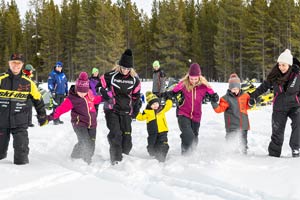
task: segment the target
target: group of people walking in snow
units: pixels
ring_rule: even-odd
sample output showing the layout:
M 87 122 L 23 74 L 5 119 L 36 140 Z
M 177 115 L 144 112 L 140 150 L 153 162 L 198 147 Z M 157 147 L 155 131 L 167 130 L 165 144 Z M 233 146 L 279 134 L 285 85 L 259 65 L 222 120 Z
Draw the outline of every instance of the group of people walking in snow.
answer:
M 272 125 L 272 135 L 268 150 L 270 156 L 280 157 L 286 123 L 289 117 L 292 121 L 292 132 L 290 140 L 290 145 L 293 157 L 299 157 L 300 117 L 300 89 L 299 70 L 300 62 L 294 57 L 288 49 L 281 53 L 276 64 L 268 75 L 266 80 L 251 94 L 246 93 L 241 90 L 241 82 L 237 74 L 231 74 L 228 81 L 229 87 L 225 95 L 220 98 L 202 74 L 199 63 L 192 63 L 187 74 L 180 80 L 176 86 L 169 91 L 165 91 L 165 81 L 166 75 L 160 67 L 159 61 L 153 62 L 153 90 L 146 92 L 147 106 L 141 111 L 142 104 L 141 97 L 141 83 L 134 68 L 132 51 L 128 48 L 121 56 L 118 63 L 112 70 L 100 76 L 97 68 L 93 68 L 91 77 L 85 72 L 80 73 L 74 85 L 68 88 L 68 81 L 62 70 L 63 64 L 58 61 L 49 75 L 48 87 L 57 105 L 51 114 L 47 115 L 42 97 L 33 81 L 21 73 L 24 62 L 22 54 L 13 54 L 8 62 L 9 68 L 7 72 L 0 75 L 0 159 L 6 158 L 11 133 L 14 139 L 14 164 L 27 164 L 29 151 L 28 126 L 30 126 L 28 111 L 33 105 L 36 109 L 39 125 L 42 126 L 53 120 L 55 125 L 63 124 L 59 117 L 65 113 L 71 111 L 71 123 L 78 140 L 70 156 L 75 159 L 79 158 L 90 164 L 94 155 L 97 125 L 97 118 L 99 103 L 104 102 L 103 107 L 106 121 L 106 125 L 109 130 L 107 137 L 110 146 L 109 150 L 111 163 L 116 164 L 122 160 L 122 154 L 129 154 L 132 148 L 132 119 L 146 121 L 148 136 L 147 152 L 161 163 L 165 161 L 169 149 L 168 140 L 168 127 L 165 113 L 171 109 L 173 104 L 172 100 L 177 99 L 177 113 L 178 125 L 181 132 L 181 149 L 182 155 L 187 155 L 197 147 L 202 111 L 202 100 L 208 93 L 213 110 L 218 113 L 224 112 L 224 116 L 226 135 L 226 140 L 237 139 L 240 145 L 239 150 L 246 155 L 248 147 L 247 136 L 250 125 L 247 110 L 253 106 L 258 96 L 272 88 L 275 96 L 273 104 Z M 161 105 L 161 99 L 166 100 Z

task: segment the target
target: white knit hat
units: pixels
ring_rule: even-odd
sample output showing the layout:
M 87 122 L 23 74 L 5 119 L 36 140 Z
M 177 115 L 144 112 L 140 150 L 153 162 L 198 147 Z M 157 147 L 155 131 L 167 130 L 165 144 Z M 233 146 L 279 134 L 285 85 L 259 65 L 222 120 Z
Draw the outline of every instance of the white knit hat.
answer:
M 281 53 L 277 60 L 277 62 L 288 63 L 286 64 L 292 65 L 293 63 L 293 57 L 290 50 L 289 49 L 285 49 L 285 51 Z

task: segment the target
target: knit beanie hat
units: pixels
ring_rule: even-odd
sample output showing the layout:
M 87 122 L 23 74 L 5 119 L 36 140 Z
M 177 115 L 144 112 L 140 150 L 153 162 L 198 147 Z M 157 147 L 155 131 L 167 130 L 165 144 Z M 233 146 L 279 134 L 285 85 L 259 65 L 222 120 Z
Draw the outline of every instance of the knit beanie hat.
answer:
M 126 49 L 124 53 L 122 55 L 119 61 L 119 65 L 124 67 L 127 68 L 132 68 L 133 66 L 133 60 L 132 51 L 130 49 Z
M 189 76 L 200 76 L 201 75 L 201 71 L 200 66 L 198 63 L 193 63 L 190 65 L 189 72 Z
M 97 73 L 95 72 L 99 72 L 97 68 L 93 68 L 92 70 L 92 74 Z
M 78 75 L 80 76 L 77 78 L 75 86 L 77 91 L 80 92 L 81 92 L 85 93 L 89 91 L 89 83 L 88 74 L 86 72 L 82 72 Z
M 146 94 L 146 100 L 149 106 L 150 104 L 150 107 L 153 103 L 158 102 L 159 102 L 159 100 L 157 96 L 151 92 L 149 91 L 147 91 Z
M 277 62 L 280 62 L 289 64 L 291 66 L 293 63 L 293 57 L 290 50 L 289 49 L 285 49 L 285 51 L 281 53 L 277 60 Z
M 158 60 L 155 60 L 152 65 L 154 69 L 154 67 L 156 67 L 160 68 L 160 64 Z
M 26 63 L 25 70 L 30 71 L 35 71 L 35 70 L 31 64 L 27 64 Z
M 240 89 L 241 88 L 241 84 L 239 83 L 241 83 L 240 79 L 236 73 L 232 73 L 234 74 L 231 74 L 229 80 L 228 79 L 229 85 L 229 89 L 238 88 Z

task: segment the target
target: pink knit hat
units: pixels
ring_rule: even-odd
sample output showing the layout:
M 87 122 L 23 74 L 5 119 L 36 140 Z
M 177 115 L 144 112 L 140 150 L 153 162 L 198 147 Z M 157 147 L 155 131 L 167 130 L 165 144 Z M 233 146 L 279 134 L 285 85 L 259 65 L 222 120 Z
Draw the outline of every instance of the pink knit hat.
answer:
M 89 83 L 88 74 L 85 72 L 81 72 L 77 80 L 76 79 L 76 83 L 75 85 L 76 89 L 78 92 L 82 92 L 85 93 L 89 91 Z
M 193 77 L 197 76 L 200 76 L 201 75 L 201 71 L 200 66 L 198 63 L 193 63 L 190 65 L 189 72 L 189 76 L 195 76 Z

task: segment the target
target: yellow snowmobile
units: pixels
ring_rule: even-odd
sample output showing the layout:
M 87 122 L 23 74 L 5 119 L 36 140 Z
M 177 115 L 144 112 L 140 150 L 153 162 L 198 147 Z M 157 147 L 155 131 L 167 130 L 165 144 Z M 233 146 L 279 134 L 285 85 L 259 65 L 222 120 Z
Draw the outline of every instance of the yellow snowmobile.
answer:
M 257 109 L 256 106 L 263 106 L 270 105 L 272 103 L 274 96 L 273 92 L 269 90 L 269 91 L 259 96 L 257 99 L 256 105 L 255 105 L 250 109 Z M 250 79 L 252 80 L 247 80 L 242 83 L 241 86 L 241 90 L 250 94 L 254 92 L 256 90 L 256 86 L 253 84 L 257 82 L 257 80 L 255 79 Z

